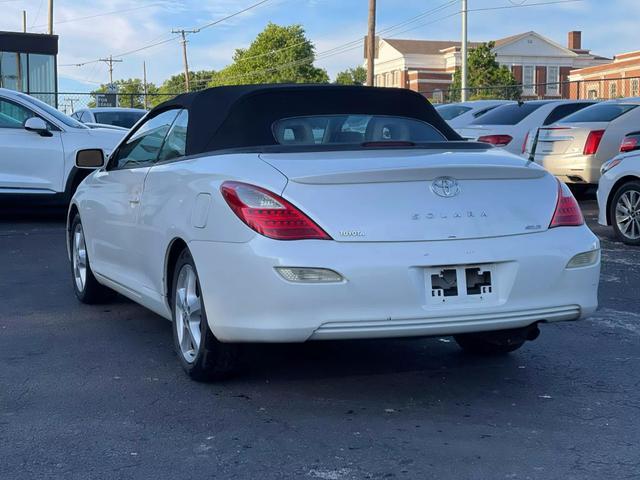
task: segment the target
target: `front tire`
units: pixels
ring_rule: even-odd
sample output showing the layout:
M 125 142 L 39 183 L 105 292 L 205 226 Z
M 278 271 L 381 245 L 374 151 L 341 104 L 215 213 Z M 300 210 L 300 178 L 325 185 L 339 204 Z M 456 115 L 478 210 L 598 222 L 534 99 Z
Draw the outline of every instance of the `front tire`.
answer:
M 211 381 L 226 378 L 235 371 L 237 360 L 237 346 L 219 342 L 209 328 L 203 301 L 201 295 L 200 285 L 194 261 L 188 249 L 184 249 L 180 255 L 175 265 L 172 289 L 172 311 L 174 347 L 183 368 L 190 377 L 197 381 Z
M 623 184 L 615 193 L 611 202 L 609 215 L 615 233 L 618 238 L 626 244 L 636 246 L 640 245 L 640 181 L 630 181 Z
M 71 255 L 71 267 L 72 281 L 75 294 L 82 303 L 89 304 L 97 304 L 104 303 L 112 299 L 115 295 L 114 291 L 100 284 L 96 279 L 92 272 L 87 250 L 86 245 L 83 227 L 79 214 L 76 214 L 71 224 L 71 228 L 69 234 L 69 240 Z
M 514 351 L 522 347 L 526 341 L 535 339 L 539 333 L 537 327 L 531 328 L 532 327 L 525 328 L 488 332 L 483 332 L 455 335 L 454 338 L 457 343 L 465 352 L 477 355 L 483 355 L 487 356 L 496 355 L 505 355 Z

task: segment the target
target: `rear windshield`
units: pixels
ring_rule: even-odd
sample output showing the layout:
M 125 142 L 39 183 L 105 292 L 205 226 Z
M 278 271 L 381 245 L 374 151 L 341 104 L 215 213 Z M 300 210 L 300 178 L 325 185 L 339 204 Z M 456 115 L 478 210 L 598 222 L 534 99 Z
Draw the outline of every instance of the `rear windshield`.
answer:
M 450 120 L 455 118 L 472 109 L 466 106 L 451 104 L 453 105 L 447 105 L 437 106 L 436 109 L 437 111 L 444 120 Z
M 147 112 L 115 111 L 103 111 L 101 112 L 94 112 L 94 116 L 97 124 L 98 123 L 117 126 L 126 128 L 130 128 Z
M 284 118 L 273 123 L 272 130 L 273 134 L 278 144 L 285 145 L 358 145 L 368 142 L 392 142 L 396 141 L 417 143 L 446 141 L 446 137 L 430 124 L 419 120 L 402 117 L 373 115 L 325 115 Z
M 609 122 L 617 118 L 627 112 L 637 107 L 638 105 L 630 104 L 601 103 L 586 108 L 564 118 L 558 123 L 602 122 Z
M 503 105 L 492 110 L 483 115 L 479 118 L 471 122 L 471 124 L 486 125 L 515 125 L 521 121 L 544 104 L 542 103 L 517 103 L 513 104 Z

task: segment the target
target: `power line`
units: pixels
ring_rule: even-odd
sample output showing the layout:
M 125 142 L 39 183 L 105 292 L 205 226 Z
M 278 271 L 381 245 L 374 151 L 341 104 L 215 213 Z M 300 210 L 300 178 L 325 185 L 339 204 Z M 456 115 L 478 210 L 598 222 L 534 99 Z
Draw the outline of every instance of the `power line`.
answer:
M 150 7 L 162 5 L 161 3 L 154 3 L 146 5 L 140 6 L 124 9 L 107 12 L 82 17 L 78 17 L 60 21 L 54 22 L 55 25 L 68 23 L 101 17 L 105 16 L 109 16 L 117 14 L 129 12 L 142 9 L 150 8 Z M 32 25 L 32 28 L 38 28 L 48 26 L 44 24 L 39 25 Z
M 174 41 L 181 37 L 178 35 L 173 35 L 169 38 L 158 41 L 154 41 L 166 36 L 163 35 L 152 40 L 150 44 L 144 45 L 135 49 L 117 54 L 112 56 L 121 57 L 133 54 L 151 48 Z M 259 6 L 272 0 L 261 0 L 243 9 L 217 20 L 193 29 L 194 31 L 199 31 L 210 27 L 225 21 Z M 60 64 L 59 67 L 67 67 L 71 66 L 80 67 L 90 64 L 100 62 L 102 59 L 95 59 L 76 63 L 64 64 Z
M 474 9 L 469 9 L 468 12 L 474 12 L 487 11 L 508 9 L 529 7 L 561 4 L 581 2 L 585 0 L 556 0 L 554 1 L 550 1 L 534 3 L 513 4 L 504 6 L 491 7 L 487 7 Z
M 245 8 L 222 18 L 196 28 L 194 30 L 200 31 L 205 29 L 216 25 L 234 17 L 253 9 L 272 0 L 261 0 Z

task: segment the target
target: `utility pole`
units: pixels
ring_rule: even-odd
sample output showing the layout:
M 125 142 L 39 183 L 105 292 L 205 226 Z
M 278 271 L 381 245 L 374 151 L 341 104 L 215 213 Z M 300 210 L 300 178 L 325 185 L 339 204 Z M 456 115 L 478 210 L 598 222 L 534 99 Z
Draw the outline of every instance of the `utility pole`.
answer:
M 374 72 L 375 42 L 375 34 L 376 12 L 376 0 L 369 0 L 368 23 L 367 46 L 367 86 L 374 86 Z
M 148 95 L 147 84 L 146 65 L 146 61 L 143 61 L 143 86 L 144 98 L 143 103 L 144 101 L 144 109 L 147 110 L 148 108 Z
M 467 26 L 467 17 L 468 11 L 467 4 L 467 0 L 462 0 L 462 30 L 461 53 L 461 101 L 463 102 L 467 101 L 468 96 L 467 87 L 467 78 L 468 74 L 467 65 L 467 35 L 468 31 Z
M 172 30 L 172 33 L 177 33 L 181 34 L 182 39 L 181 41 L 183 49 L 183 56 L 185 79 L 185 86 L 186 92 L 190 92 L 190 85 L 189 72 L 187 52 L 187 45 L 186 34 L 191 34 L 198 33 L 200 30 L 186 30 L 182 29 L 178 30 Z
M 26 10 L 23 10 L 22 13 L 23 28 L 23 32 L 26 33 L 27 31 L 27 14 Z
M 108 58 L 100 59 L 98 60 L 106 63 L 109 67 L 109 83 L 113 85 L 113 63 L 118 63 L 124 61 L 121 59 L 113 59 L 111 54 Z
M 48 33 L 49 35 L 53 35 L 53 0 L 48 0 Z

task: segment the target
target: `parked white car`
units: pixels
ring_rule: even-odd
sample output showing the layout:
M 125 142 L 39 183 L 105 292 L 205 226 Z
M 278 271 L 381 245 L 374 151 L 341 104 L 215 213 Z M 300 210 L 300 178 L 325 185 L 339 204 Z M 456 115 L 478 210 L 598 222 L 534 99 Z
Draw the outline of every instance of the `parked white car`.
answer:
M 599 208 L 599 223 L 605 226 L 612 226 L 617 237 L 626 244 L 640 246 L 640 132 L 636 132 L 626 136 L 622 149 L 627 151 L 604 163 L 601 168 L 602 175 L 600 179 L 597 195 Z
M 507 353 L 537 337 L 539 323 L 586 318 L 596 309 L 600 261 L 599 241 L 585 224 L 579 207 L 568 188 L 539 166 L 482 143 L 464 142 L 419 94 L 410 90 L 365 87 L 281 85 L 222 87 L 182 95 L 157 107 L 118 145 L 105 166 L 91 174 L 74 195 L 68 214 L 68 243 L 73 285 L 78 298 L 87 304 L 102 301 L 113 289 L 173 322 L 174 342 L 181 364 L 193 379 L 209 379 L 230 371 L 240 342 L 304 342 L 310 340 L 452 335 L 463 349 L 477 353 Z M 78 154 L 79 166 L 93 166 L 103 161 L 95 151 Z
M 127 132 L 123 131 L 100 129 L 90 129 L 47 104 L 31 96 L 11 90 L 0 88 L 0 199 L 23 202 L 30 200 L 58 203 L 67 203 L 80 182 L 89 171 L 78 169 L 74 166 L 77 151 L 92 148 L 101 149 L 108 154 Z
M 446 122 L 453 128 L 459 128 L 467 126 L 471 122 L 488 112 L 499 106 L 517 102 L 508 100 L 475 100 L 477 101 L 460 102 L 456 103 L 435 105 L 437 111 Z
M 110 125 L 129 129 L 147 113 L 145 109 L 116 107 L 96 107 L 92 108 L 80 109 L 72 113 L 72 117 L 81 122 L 87 124 L 97 124 Z
M 610 100 L 591 106 L 566 117 L 553 126 L 540 129 L 535 150 L 534 160 L 562 180 L 572 186 L 585 189 L 591 185 L 596 185 L 600 177 L 600 169 L 603 163 L 611 159 L 619 153 L 623 140 L 627 134 L 640 129 L 640 98 Z
M 527 142 L 530 131 L 534 131 L 543 126 L 552 124 L 572 113 L 592 105 L 594 101 L 576 100 L 535 100 L 524 102 L 514 103 L 497 107 L 479 118 L 471 122 L 467 127 L 456 129 L 459 134 L 468 139 L 489 143 L 497 147 L 501 147 L 510 152 L 525 156 Z

